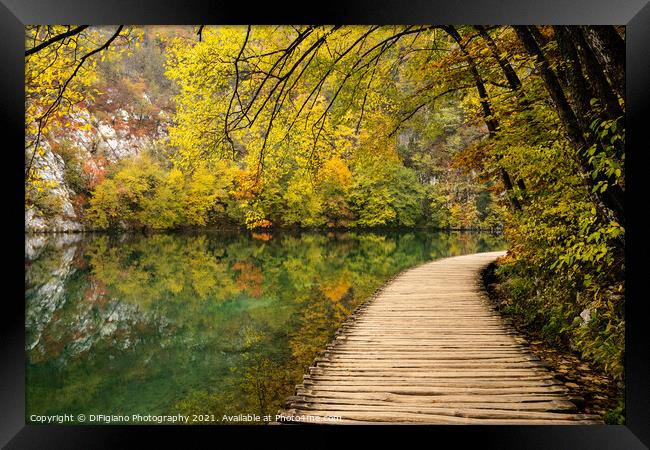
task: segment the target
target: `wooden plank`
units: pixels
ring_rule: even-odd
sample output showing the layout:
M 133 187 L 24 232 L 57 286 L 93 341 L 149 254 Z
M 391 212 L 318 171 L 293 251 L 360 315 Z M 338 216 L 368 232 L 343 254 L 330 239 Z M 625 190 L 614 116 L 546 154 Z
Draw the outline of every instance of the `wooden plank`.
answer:
M 520 403 L 531 403 L 561 400 L 568 401 L 567 397 L 560 393 L 528 394 L 523 395 L 517 394 L 492 395 L 463 393 L 459 394 L 448 393 L 437 396 L 420 396 L 387 392 L 352 392 L 318 391 L 301 387 L 296 388 L 296 395 L 301 396 L 308 396 L 316 398 L 341 398 L 362 400 L 363 399 L 402 402 L 412 402 L 425 404 L 444 403 L 455 403 L 496 402 L 498 403 L 507 402 L 515 404 Z
M 332 391 L 343 393 L 344 392 L 385 392 L 398 394 L 426 396 L 431 395 L 456 394 L 461 393 L 485 395 L 510 394 L 525 394 L 540 393 L 544 394 L 559 393 L 565 393 L 569 391 L 563 386 L 541 386 L 500 388 L 480 387 L 470 387 L 466 386 L 462 387 L 436 386 L 417 386 L 413 385 L 407 386 L 386 386 L 380 385 L 374 386 L 370 385 L 354 386 L 321 382 L 316 385 L 305 386 L 307 389 L 311 388 L 313 392 Z
M 544 385 L 548 386 L 553 385 L 560 385 L 559 381 L 551 379 L 547 380 L 531 379 L 533 380 L 514 379 L 510 378 L 506 379 L 473 379 L 465 378 L 435 379 L 434 383 L 431 378 L 419 378 L 415 379 L 411 377 L 406 378 L 384 377 L 351 377 L 311 376 L 302 382 L 306 387 L 309 383 L 319 385 L 328 383 L 354 386 L 358 385 L 391 386 L 433 386 L 488 387 L 523 387 Z
M 529 402 L 483 402 L 479 401 L 467 402 L 439 402 L 441 401 L 427 403 L 419 402 L 418 405 L 425 407 L 458 408 L 463 407 L 478 409 L 506 410 L 521 411 L 563 411 L 572 412 L 576 410 L 576 405 L 566 400 L 545 400 L 547 401 Z M 286 402 L 290 405 L 294 405 L 300 402 L 316 404 L 339 404 L 379 406 L 384 405 L 392 405 L 410 403 L 407 401 L 381 400 L 354 398 L 340 398 L 320 397 L 306 395 L 292 397 Z
M 434 367 L 437 362 L 456 361 L 475 361 L 479 360 L 486 361 L 501 361 L 505 359 L 516 359 L 518 355 L 514 354 L 486 355 L 475 352 L 471 354 L 461 353 L 457 355 L 450 353 L 435 355 L 435 357 L 428 358 L 425 360 L 411 360 L 406 362 L 413 364 L 420 362 L 422 364 Z M 392 362 L 397 362 L 401 363 L 396 367 L 403 366 L 404 361 L 396 361 L 395 359 L 384 361 L 376 359 L 367 361 L 370 364 L 374 363 L 379 364 L 389 364 Z M 319 364 L 328 365 L 331 361 L 327 358 L 320 357 L 315 359 Z M 524 361 L 527 360 L 523 357 L 518 360 Z
M 462 374 L 454 373 L 453 375 L 459 377 L 479 377 L 484 376 L 475 370 L 488 370 L 486 377 L 537 377 L 544 376 L 549 378 L 553 376 L 546 371 L 540 370 L 533 373 L 526 371 L 524 375 L 512 372 L 506 369 L 538 368 L 542 366 L 528 363 L 505 363 L 483 364 L 471 362 L 467 364 L 463 364 L 457 361 L 453 361 L 448 364 L 435 364 L 434 369 L 422 368 L 404 368 L 394 367 L 388 368 L 384 367 L 364 368 L 357 367 L 353 368 L 329 367 L 309 367 L 309 373 L 318 374 L 343 374 L 352 376 L 356 375 L 395 376 L 402 376 L 417 377 L 425 375 L 432 377 L 443 376 L 452 370 L 465 369 L 477 369 L 466 374 Z
M 330 423 L 340 423 L 340 419 L 369 422 L 398 423 L 443 424 L 474 424 L 499 425 L 512 424 L 516 425 L 551 424 L 561 425 L 574 424 L 583 424 L 587 422 L 597 423 L 584 416 L 574 415 L 575 420 L 559 419 L 539 419 L 535 418 L 525 419 L 496 419 L 448 416 L 440 414 L 424 414 L 402 413 L 378 411 L 367 412 L 363 411 L 346 411 L 342 410 L 320 411 L 311 411 L 307 414 L 303 411 L 292 409 L 288 409 L 284 413 L 291 416 L 309 416 L 326 417 Z
M 524 386 L 557 384 L 560 382 L 553 378 L 543 378 L 539 377 L 529 378 L 515 378 L 509 377 L 497 378 L 493 377 L 487 378 L 459 377 L 439 378 L 441 377 L 403 377 L 399 378 L 394 376 L 388 377 L 380 377 L 333 375 L 306 375 L 303 384 L 329 381 L 354 384 L 366 383 L 370 384 L 375 383 L 381 384 L 386 383 L 409 383 L 409 385 L 431 385 L 434 383 L 438 385 L 463 386 L 483 385 L 498 386 L 519 385 Z
M 365 411 L 372 412 L 379 411 L 388 413 L 393 412 L 416 414 L 437 414 L 447 416 L 481 418 L 488 419 L 504 418 L 521 419 L 544 419 L 567 420 L 576 420 L 576 415 L 558 411 L 543 411 L 496 409 L 488 408 L 477 408 L 465 406 L 459 408 L 436 406 L 404 405 L 397 405 L 383 404 L 379 405 L 343 404 L 337 404 L 318 402 L 294 402 L 290 408 L 306 412 L 315 411 L 321 411 L 325 412 L 334 411 Z

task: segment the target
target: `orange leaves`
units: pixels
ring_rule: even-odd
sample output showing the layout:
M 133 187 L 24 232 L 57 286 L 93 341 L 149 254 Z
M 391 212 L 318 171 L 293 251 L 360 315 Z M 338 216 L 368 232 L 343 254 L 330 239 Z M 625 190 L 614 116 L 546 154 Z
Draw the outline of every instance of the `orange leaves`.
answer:
M 476 142 L 456 154 L 451 161 L 451 166 L 455 168 L 460 169 L 468 173 L 474 170 L 480 173 L 483 172 L 486 165 L 492 157 L 491 146 L 483 142 Z
M 261 219 L 256 222 L 256 228 L 269 228 L 273 226 L 273 224 L 270 220 L 266 219 Z
M 262 293 L 262 285 L 264 278 L 264 276 L 260 268 L 252 263 L 244 261 L 239 261 L 233 264 L 232 268 L 239 273 L 236 278 L 236 286 L 254 298 L 259 298 Z
M 82 170 L 84 174 L 87 178 L 89 188 L 93 189 L 99 184 L 104 181 L 106 172 L 106 159 L 102 157 L 98 157 L 93 160 L 88 160 L 84 161 L 82 166 Z
M 338 302 L 346 296 L 352 286 L 351 282 L 349 281 L 349 277 L 345 276 L 341 278 L 332 282 L 325 282 L 321 284 L 321 290 L 325 296 L 327 298 L 333 302 Z
M 260 233 L 256 233 L 254 231 L 251 235 L 253 239 L 254 239 L 266 242 L 271 240 L 274 236 L 270 233 L 262 232 Z
M 71 198 L 74 211 L 78 214 L 80 214 L 85 208 L 88 202 L 87 196 L 83 194 L 76 194 Z
M 250 200 L 257 196 L 263 190 L 262 181 L 256 177 L 254 172 L 247 170 L 238 170 L 235 175 L 235 182 L 236 188 L 232 195 L 238 200 Z

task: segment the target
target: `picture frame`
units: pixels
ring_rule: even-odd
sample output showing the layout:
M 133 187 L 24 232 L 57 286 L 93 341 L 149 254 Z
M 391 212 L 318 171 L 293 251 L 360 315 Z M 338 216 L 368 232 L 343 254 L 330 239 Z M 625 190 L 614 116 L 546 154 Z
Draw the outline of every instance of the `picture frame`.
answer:
M 4 248 L 9 255 L 7 283 L 12 289 L 5 292 L 1 331 L 2 373 L 0 395 L 0 444 L 9 448 L 103 448 L 128 446 L 137 437 L 168 443 L 175 439 L 186 443 L 198 435 L 217 444 L 226 434 L 238 438 L 240 446 L 253 437 L 273 438 L 296 445 L 329 436 L 339 441 L 339 428 L 302 426 L 286 427 L 230 427 L 25 425 L 25 379 L 24 308 L 19 292 L 20 270 L 15 262 L 24 251 L 23 242 L 16 238 L 24 227 L 23 195 L 18 146 L 24 141 L 24 24 L 88 23 L 93 24 L 283 24 L 316 23 L 374 24 L 565 24 L 575 25 L 608 24 L 626 25 L 628 129 L 627 186 L 634 198 L 627 201 L 630 219 L 627 226 L 626 271 L 626 425 L 578 426 L 374 426 L 369 433 L 376 437 L 393 439 L 402 445 L 416 445 L 412 432 L 436 442 L 467 443 L 468 439 L 485 448 L 641 449 L 650 446 L 650 342 L 646 323 L 647 303 L 643 292 L 645 245 L 641 229 L 644 198 L 642 191 L 643 166 L 641 158 L 648 139 L 642 134 L 650 97 L 650 6 L 648 0 L 499 1 L 475 0 L 413 1 L 407 4 L 396 1 L 338 1 L 312 5 L 310 10 L 269 2 L 254 7 L 244 3 L 196 1 L 174 2 L 146 0 L 133 4 L 117 0 L 92 1 L 70 0 L 63 3 L 40 0 L 1 0 L 0 5 L 0 43 L 3 62 L 0 66 L 0 80 L 4 87 L 0 112 L 8 131 L 4 144 L 7 172 L 3 178 L 9 203 L 5 210 L 5 224 L 9 225 Z M 368 432 L 368 427 L 350 427 L 345 433 Z

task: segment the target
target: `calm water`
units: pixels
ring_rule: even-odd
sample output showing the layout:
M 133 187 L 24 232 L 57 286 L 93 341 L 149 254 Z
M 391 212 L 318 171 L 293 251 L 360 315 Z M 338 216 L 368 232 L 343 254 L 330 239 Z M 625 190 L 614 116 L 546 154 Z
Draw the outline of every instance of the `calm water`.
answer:
M 198 234 L 161 234 L 150 236 L 82 236 L 71 235 L 29 238 L 26 243 L 26 283 L 27 421 L 32 415 L 69 414 L 75 416 L 97 414 L 130 415 L 206 414 L 219 423 L 224 415 L 275 414 L 320 350 L 331 340 L 335 331 L 350 312 L 394 274 L 425 261 L 453 255 L 505 249 L 502 239 L 489 234 L 404 232 L 379 234 L 373 233 L 232 234 L 206 232 Z

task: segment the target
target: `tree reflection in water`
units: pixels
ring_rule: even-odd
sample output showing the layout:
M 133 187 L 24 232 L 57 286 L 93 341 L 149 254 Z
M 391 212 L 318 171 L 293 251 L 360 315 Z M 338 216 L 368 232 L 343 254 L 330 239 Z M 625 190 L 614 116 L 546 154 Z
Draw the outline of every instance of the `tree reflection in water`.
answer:
M 224 415 L 253 414 L 274 414 L 319 353 L 351 311 L 396 273 L 425 261 L 442 257 L 505 248 L 501 238 L 489 234 L 404 232 L 376 233 L 245 233 L 204 232 L 185 234 L 157 234 L 149 236 L 90 236 L 63 243 L 60 238 L 28 242 L 26 252 L 27 417 L 32 414 L 134 414 L 214 414 L 218 423 Z

